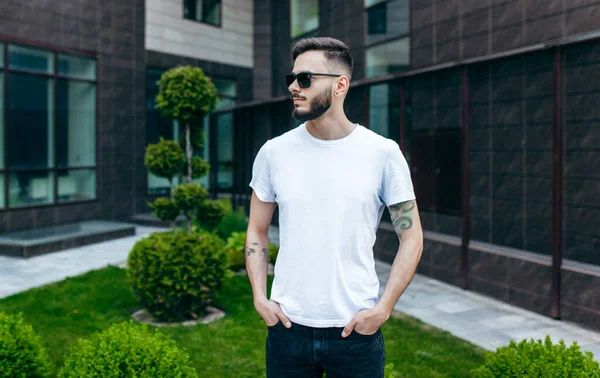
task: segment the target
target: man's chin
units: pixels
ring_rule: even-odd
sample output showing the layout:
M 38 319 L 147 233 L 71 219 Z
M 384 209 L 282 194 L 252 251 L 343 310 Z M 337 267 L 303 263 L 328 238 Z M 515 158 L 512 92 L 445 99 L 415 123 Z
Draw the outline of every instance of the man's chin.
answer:
M 301 122 L 305 122 L 314 119 L 312 118 L 311 118 L 309 113 L 305 111 L 302 112 L 297 110 L 298 109 L 294 109 L 292 113 L 292 116 L 297 120 Z

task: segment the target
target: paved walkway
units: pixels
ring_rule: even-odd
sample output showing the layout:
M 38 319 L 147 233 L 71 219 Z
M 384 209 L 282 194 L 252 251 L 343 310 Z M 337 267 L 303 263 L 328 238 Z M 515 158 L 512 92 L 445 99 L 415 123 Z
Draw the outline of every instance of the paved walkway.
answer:
M 509 340 L 519 340 L 527 338 L 542 339 L 548 334 L 555 342 L 562 338 L 569 346 L 574 340 L 585 350 L 591 351 L 600 361 L 600 334 L 566 322 L 554 320 L 520 308 L 419 275 L 416 275 L 395 307 L 399 311 L 417 318 L 424 322 L 444 330 L 481 347 L 490 350 L 508 344 Z M 0 298 L 22 291 L 110 265 L 121 265 L 126 261 L 129 251 L 137 240 L 151 232 L 160 229 L 138 226 L 134 236 L 40 256 L 25 260 L 0 256 Z M 391 265 L 377 261 L 376 268 L 380 279 L 382 292 L 389 276 Z M 271 228 L 269 233 L 270 241 L 277 243 L 279 238 L 277 228 Z
M 136 235 L 104 242 L 38 256 L 27 259 L 0 256 L 0 298 L 35 287 L 62 280 L 67 277 L 79 275 L 91 270 L 99 269 L 111 265 L 123 264 L 127 259 L 129 252 L 137 240 L 152 232 L 161 230 L 157 228 L 136 226 Z

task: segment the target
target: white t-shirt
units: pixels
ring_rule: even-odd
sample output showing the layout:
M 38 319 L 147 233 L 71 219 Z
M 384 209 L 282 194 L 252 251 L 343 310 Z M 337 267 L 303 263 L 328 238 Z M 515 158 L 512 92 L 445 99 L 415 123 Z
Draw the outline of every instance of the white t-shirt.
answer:
M 408 165 L 397 143 L 359 125 L 346 137 L 335 140 L 322 140 L 311 136 L 304 123 L 280 136 L 269 140 L 263 145 L 255 158 L 250 186 L 262 202 L 277 202 L 279 209 L 280 248 L 274 271 L 274 279 L 270 299 L 279 303 L 283 312 L 292 322 L 311 327 L 344 327 L 358 311 L 374 307 L 379 302 L 379 281 L 375 270 L 373 250 L 377 230 L 385 207 L 415 198 Z

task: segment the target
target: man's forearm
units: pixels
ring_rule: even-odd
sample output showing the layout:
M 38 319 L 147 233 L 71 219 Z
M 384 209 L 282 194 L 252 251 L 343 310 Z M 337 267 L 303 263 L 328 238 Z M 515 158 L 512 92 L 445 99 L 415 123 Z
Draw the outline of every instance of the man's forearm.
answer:
M 248 230 L 247 235 L 244 254 L 245 254 L 245 258 L 246 268 L 252 289 L 254 298 L 255 301 L 267 299 L 267 277 L 269 257 L 269 241 L 267 232 L 259 232 Z
M 418 240 L 409 239 L 402 241 L 392 266 L 389 277 L 378 305 L 389 316 L 398 300 L 414 276 L 422 251 L 422 242 Z

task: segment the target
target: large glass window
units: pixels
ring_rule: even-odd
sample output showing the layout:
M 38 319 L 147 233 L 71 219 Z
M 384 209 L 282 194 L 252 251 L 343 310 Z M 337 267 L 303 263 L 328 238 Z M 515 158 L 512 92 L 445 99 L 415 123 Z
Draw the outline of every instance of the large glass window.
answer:
M 70 201 L 96 199 L 96 65 L 93 59 L 65 55 L 18 45 L 8 45 L 8 62 L 0 72 L 0 186 L 0 206 L 19 207 Z M 4 191 L 6 181 L 8 185 L 8 193 Z
M 221 0 L 184 0 L 184 18 L 209 24 L 217 26 L 221 25 Z
M 300 36 L 311 36 L 310 33 L 316 31 L 319 27 L 319 0 L 291 0 L 291 35 L 293 39 Z
M 394 72 L 409 70 L 410 60 L 410 49 L 409 38 L 407 37 L 395 41 L 378 45 L 371 47 L 366 50 L 366 77 L 374 77 Z

